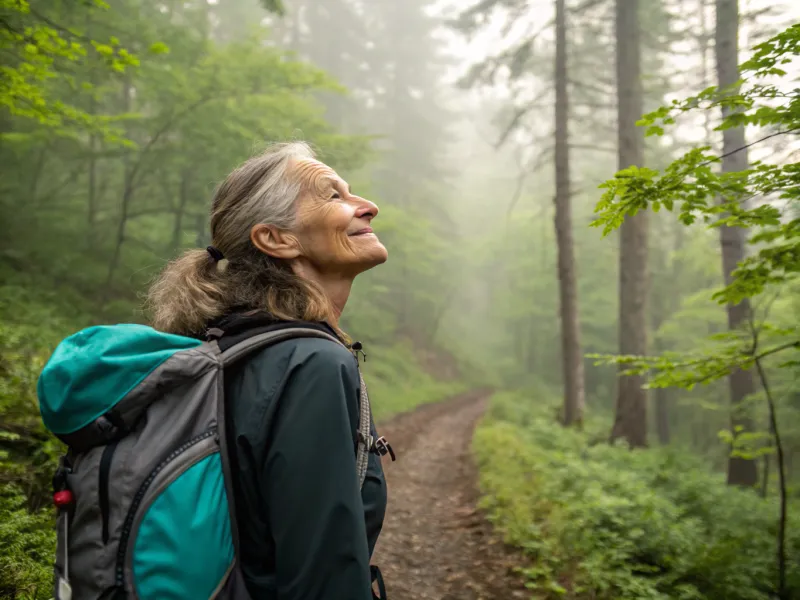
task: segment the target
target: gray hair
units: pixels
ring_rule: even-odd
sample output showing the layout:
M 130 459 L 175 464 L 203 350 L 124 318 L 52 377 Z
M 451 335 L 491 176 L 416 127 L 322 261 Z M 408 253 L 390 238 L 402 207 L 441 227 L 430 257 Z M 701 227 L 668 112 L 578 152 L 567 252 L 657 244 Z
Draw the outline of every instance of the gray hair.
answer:
M 204 249 L 190 250 L 168 264 L 152 285 L 147 296 L 147 303 L 153 326 L 162 331 L 185 335 L 201 334 L 211 321 L 240 308 L 262 310 L 284 320 L 331 321 L 332 307 L 320 288 L 313 283 L 298 277 L 287 263 L 262 253 L 251 243 L 250 232 L 256 224 L 270 224 L 282 229 L 291 229 L 295 225 L 302 182 L 291 173 L 293 161 L 315 157 L 312 149 L 304 142 L 272 144 L 262 153 L 248 160 L 233 171 L 217 189 L 211 206 L 210 227 L 213 245 L 224 254 L 225 259 L 215 263 Z
M 273 144 L 263 153 L 250 159 L 235 169 L 217 189 L 212 205 L 210 224 L 212 238 L 216 247 L 228 258 L 234 258 L 242 248 L 249 245 L 250 228 L 259 223 L 268 224 L 284 229 L 289 229 L 295 224 L 296 206 L 302 183 L 290 175 L 289 168 L 292 162 L 298 159 L 313 158 L 314 154 L 309 145 L 303 142 Z

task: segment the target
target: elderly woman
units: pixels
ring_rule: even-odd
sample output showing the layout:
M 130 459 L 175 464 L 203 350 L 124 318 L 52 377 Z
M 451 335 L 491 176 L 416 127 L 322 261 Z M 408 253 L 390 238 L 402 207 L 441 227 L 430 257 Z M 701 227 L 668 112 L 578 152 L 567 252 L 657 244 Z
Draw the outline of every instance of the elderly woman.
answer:
M 373 598 L 372 583 L 380 574 L 369 563 L 383 521 L 387 497 L 379 453 L 370 453 L 363 487 L 359 485 L 354 442 L 358 434 L 360 381 L 357 362 L 338 323 L 357 275 L 387 260 L 387 251 L 370 227 L 379 210 L 375 204 L 354 194 L 348 185 L 333 169 L 316 160 L 306 143 L 276 144 L 234 170 L 216 192 L 211 211 L 212 246 L 205 250 L 191 250 L 169 264 L 151 288 L 148 299 L 154 327 L 165 332 L 202 337 L 209 328 L 223 330 L 227 336 L 244 336 L 277 328 L 302 325 L 336 335 L 345 345 L 321 338 L 294 338 L 275 344 L 234 365 L 226 376 L 227 435 L 234 476 L 234 502 L 240 533 L 240 564 L 249 596 L 261 600 L 352 600 Z

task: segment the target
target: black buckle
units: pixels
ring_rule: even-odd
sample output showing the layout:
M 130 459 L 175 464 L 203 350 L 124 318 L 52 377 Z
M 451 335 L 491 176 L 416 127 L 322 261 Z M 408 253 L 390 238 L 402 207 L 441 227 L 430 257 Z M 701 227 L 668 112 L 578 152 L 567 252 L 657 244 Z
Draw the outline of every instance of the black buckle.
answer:
M 381 456 L 390 455 L 392 462 L 396 460 L 395 454 L 390 444 L 386 441 L 385 437 L 381 436 L 373 443 L 374 452 Z

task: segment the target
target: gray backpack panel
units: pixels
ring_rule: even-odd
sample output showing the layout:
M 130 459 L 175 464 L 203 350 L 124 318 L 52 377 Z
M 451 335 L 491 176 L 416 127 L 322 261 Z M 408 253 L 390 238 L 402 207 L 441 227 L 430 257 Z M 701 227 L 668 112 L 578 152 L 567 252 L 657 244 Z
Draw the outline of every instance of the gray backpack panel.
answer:
M 117 358 L 136 344 L 127 343 L 112 327 L 103 332 L 103 370 L 93 367 L 85 371 L 96 378 L 98 373 L 126 380 L 115 368 L 132 363 L 145 373 L 141 380 L 92 421 L 73 431 L 57 431 L 57 435 L 71 446 L 68 465 L 57 474 L 71 495 L 71 503 L 59 511 L 56 563 L 56 599 L 61 600 L 133 599 L 142 600 L 249 600 L 241 575 L 235 565 L 237 536 L 224 422 L 224 368 L 264 347 L 295 337 L 324 338 L 341 345 L 338 339 L 315 329 L 289 328 L 253 336 L 221 353 L 216 342 L 205 342 L 194 347 L 183 347 L 171 353 L 164 350 L 164 338 L 157 339 L 160 364 L 147 372 L 138 356 L 126 361 Z M 372 440 L 369 400 L 362 377 L 357 458 L 359 481 L 363 485 Z M 53 365 L 42 373 L 60 384 L 68 375 L 77 350 L 66 341 L 54 354 Z M 40 388 L 40 399 L 51 423 L 70 421 L 70 398 L 45 401 Z M 67 389 L 87 389 L 98 382 L 77 379 L 66 384 Z M 146 339 L 164 336 L 158 332 L 137 330 Z M 80 358 L 86 361 L 84 339 Z

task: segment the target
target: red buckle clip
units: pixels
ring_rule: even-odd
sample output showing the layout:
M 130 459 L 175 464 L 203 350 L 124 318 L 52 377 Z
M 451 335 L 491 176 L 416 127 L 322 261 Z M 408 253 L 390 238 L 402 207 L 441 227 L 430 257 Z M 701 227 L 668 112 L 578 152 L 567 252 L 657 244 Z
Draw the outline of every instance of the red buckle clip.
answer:
M 67 489 L 56 492 L 53 496 L 53 500 L 56 507 L 61 508 L 68 506 L 72 503 L 74 498 L 72 492 Z

